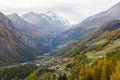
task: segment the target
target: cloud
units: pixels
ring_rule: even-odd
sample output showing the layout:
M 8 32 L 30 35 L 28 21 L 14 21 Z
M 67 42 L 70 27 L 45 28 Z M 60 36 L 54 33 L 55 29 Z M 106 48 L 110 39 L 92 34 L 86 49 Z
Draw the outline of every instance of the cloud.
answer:
M 66 19 L 67 19 L 72 23 L 74 24 L 81 21 L 87 17 L 95 14 L 105 10 L 109 8 L 113 5 L 120 1 L 120 0 L 3 0 L 1 1 L 0 2 L 0 11 L 1 11 L 7 14 L 15 13 L 19 13 L 20 15 L 27 12 L 33 11 L 39 13 L 46 12 L 50 10 L 54 11 L 55 12 Z

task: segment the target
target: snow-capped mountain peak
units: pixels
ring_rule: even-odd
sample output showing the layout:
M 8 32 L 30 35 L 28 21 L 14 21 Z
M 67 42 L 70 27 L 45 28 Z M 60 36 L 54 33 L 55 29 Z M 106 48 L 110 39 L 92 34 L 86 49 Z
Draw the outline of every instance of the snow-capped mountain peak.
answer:
M 51 23 L 52 23 L 56 25 L 60 25 L 58 26 L 65 29 L 70 29 L 71 27 L 70 23 L 66 20 L 61 17 L 60 17 L 55 13 L 51 11 L 49 11 L 45 14 L 40 14 L 42 17 L 43 18 Z
M 57 14 L 52 11 L 48 11 L 46 14 L 50 16 L 57 16 Z

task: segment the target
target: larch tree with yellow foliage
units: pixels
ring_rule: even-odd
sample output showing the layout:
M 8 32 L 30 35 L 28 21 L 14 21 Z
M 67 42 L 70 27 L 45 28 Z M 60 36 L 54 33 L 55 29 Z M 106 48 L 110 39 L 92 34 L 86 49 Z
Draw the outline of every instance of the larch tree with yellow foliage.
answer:
M 115 67 L 116 72 L 112 74 L 110 78 L 112 79 L 110 80 L 120 80 L 120 61 L 118 61 L 117 64 L 116 69 Z

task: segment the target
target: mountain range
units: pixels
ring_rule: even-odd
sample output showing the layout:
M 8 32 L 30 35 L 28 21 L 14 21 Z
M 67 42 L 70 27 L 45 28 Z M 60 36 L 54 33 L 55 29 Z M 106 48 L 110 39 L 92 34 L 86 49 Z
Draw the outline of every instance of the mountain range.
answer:
M 120 8 L 120 3 L 117 3 L 117 4 L 113 6 L 109 9 L 93 16 L 89 17 L 78 24 L 74 27 L 64 32 L 60 35 L 54 38 L 53 42 L 53 46 L 55 46 L 55 47 L 61 44 L 63 44 L 71 40 L 77 40 L 90 32 L 97 28 L 98 28 L 105 23 L 108 22 L 112 20 L 119 20 L 120 18 L 119 13 L 120 15 L 120 10 L 119 12 Z
M 57 16 L 58 15 L 50 11 L 49 12 L 45 14 L 41 13 L 40 14 L 32 12 L 28 13 L 25 14 L 21 16 L 23 20 L 27 21 L 27 22 L 32 24 L 38 27 L 39 28 L 44 30 L 48 32 L 53 36 L 56 36 L 63 32 L 71 27 L 71 26 L 67 20 L 63 20 L 61 17 Z
M 81 22 L 73 26 L 66 20 L 59 16 L 55 13 L 51 11 L 49 11 L 46 13 L 38 13 L 30 12 L 20 16 L 16 13 L 7 15 L 4 15 L 1 11 L 0 14 L 0 80 L 120 80 L 120 26 L 120 2 L 113 6 L 109 9 L 98 14 L 91 16 L 87 18 Z
M 4 57 L 10 58 L 10 62 L 14 61 L 16 59 L 12 59 L 14 56 L 14 58 L 18 58 L 18 61 L 16 62 L 21 62 L 26 60 L 33 60 L 35 55 L 39 55 L 43 54 L 48 53 L 53 50 L 57 48 L 62 48 L 62 45 L 66 46 L 65 45 L 68 43 L 73 42 L 72 45 L 76 45 L 76 40 L 77 40 L 87 35 L 93 31 L 93 33 L 96 29 L 100 29 L 103 25 L 105 25 L 111 21 L 118 20 L 120 19 L 119 14 L 120 7 L 120 3 L 118 3 L 112 7 L 111 8 L 96 15 L 89 17 L 83 21 L 78 24 L 74 26 L 70 24 L 67 20 L 65 20 L 61 17 L 60 17 L 55 13 L 51 11 L 49 11 L 46 13 L 38 13 L 30 12 L 20 16 L 17 14 L 16 13 L 8 15 L 4 15 L 3 13 L 0 13 L 0 18 L 1 36 L 0 40 L 1 46 L 1 64 L 4 64 L 2 63 L 5 59 Z M 70 47 L 66 47 L 71 49 L 72 47 L 71 45 Z M 7 50 L 7 52 L 3 52 L 6 50 Z M 29 56 L 30 56 L 30 58 L 26 58 Z M 7 53 L 8 55 L 8 56 L 6 55 Z M 23 54 L 22 52 L 23 50 Z M 29 50 L 30 49 L 32 50 Z M 9 57 L 10 56 L 12 57 Z
M 21 32 L 25 34 L 25 35 L 22 36 L 22 41 L 23 39 L 25 43 L 31 47 L 32 47 L 37 50 L 41 53 L 46 52 L 44 50 L 48 51 L 48 49 L 46 49 L 50 46 L 48 45 L 49 43 L 49 39 L 51 38 L 48 32 L 42 29 L 38 28 L 38 27 L 31 24 L 25 21 L 20 17 L 16 14 L 11 14 L 13 15 L 8 15 L 9 19 L 12 21 L 16 28 L 20 30 Z
M 14 24 L 16 28 L 17 28 L 21 31 L 25 33 L 27 33 L 33 35 L 34 33 L 34 37 L 36 35 L 41 36 L 39 35 L 45 35 L 46 32 L 43 30 L 38 28 L 38 27 L 31 24 L 25 21 L 20 17 L 19 16 L 18 14 L 11 14 L 13 15 L 8 15 L 8 17 Z M 42 34 L 42 33 L 43 33 L 44 34 Z

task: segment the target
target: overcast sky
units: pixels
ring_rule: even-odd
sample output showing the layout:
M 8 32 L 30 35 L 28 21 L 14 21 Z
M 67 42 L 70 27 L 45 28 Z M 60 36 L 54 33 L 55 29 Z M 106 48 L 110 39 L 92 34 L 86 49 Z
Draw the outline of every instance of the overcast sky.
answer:
M 91 16 L 95 14 L 105 10 L 109 8 L 120 1 L 120 0 L 0 0 L 0 11 L 4 13 L 5 14 L 18 13 L 19 15 L 23 14 L 27 12 L 33 11 L 39 13 L 46 13 L 48 11 L 52 11 L 56 13 L 60 16 L 63 17 L 69 21 L 73 24 L 75 24 L 81 21 L 89 16 Z

